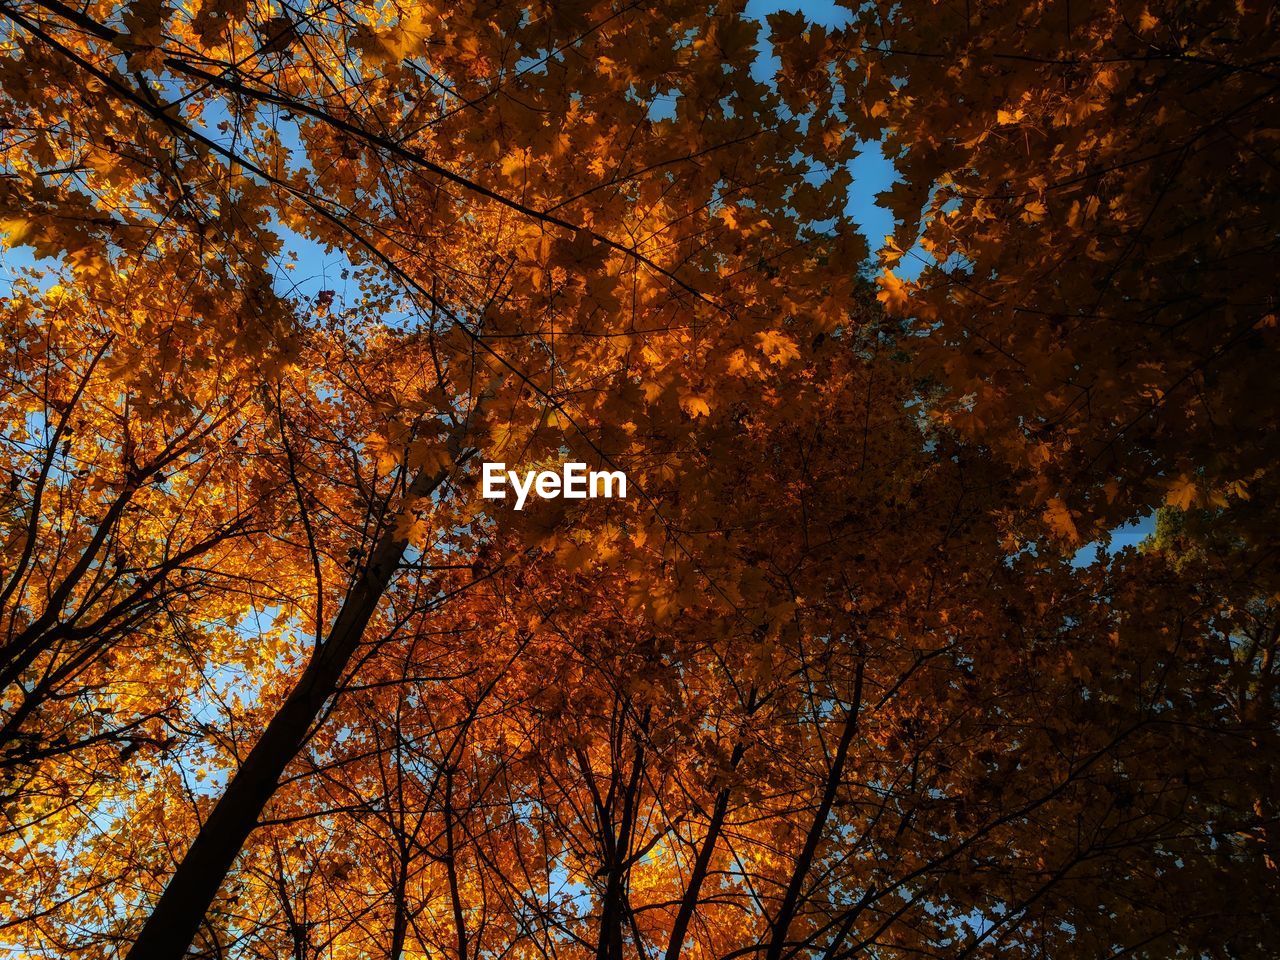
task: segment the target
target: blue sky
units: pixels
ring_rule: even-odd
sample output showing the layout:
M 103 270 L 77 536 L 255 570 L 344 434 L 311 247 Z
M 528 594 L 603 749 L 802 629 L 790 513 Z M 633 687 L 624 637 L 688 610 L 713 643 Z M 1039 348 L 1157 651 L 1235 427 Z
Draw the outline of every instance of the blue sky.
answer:
M 880 248 L 884 236 L 892 232 L 894 221 L 890 213 L 875 203 L 875 195 L 891 186 L 899 178 L 892 162 L 884 156 L 879 143 L 863 143 L 859 156 L 849 165 L 852 181 L 846 212 L 858 225 L 867 239 L 872 254 Z M 850 11 L 830 3 L 818 2 L 781 3 L 770 0 L 748 0 L 746 15 L 762 20 L 770 13 L 778 11 L 798 11 L 811 21 L 829 28 L 841 27 L 850 21 Z M 757 60 L 754 74 L 761 80 L 769 79 L 776 70 L 778 63 L 766 48 Z M 762 31 L 762 44 L 768 45 Z M 910 264 L 904 261 L 903 268 L 909 268 Z

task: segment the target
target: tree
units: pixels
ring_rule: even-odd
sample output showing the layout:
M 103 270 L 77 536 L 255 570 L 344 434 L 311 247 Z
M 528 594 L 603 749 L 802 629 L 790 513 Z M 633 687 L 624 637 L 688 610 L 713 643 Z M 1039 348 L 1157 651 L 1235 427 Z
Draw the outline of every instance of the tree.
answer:
M 1265 377 L 1270 290 L 1257 264 L 1273 246 L 1268 13 L 1211 4 L 1202 9 L 861 7 L 836 31 L 782 13 L 767 19 L 777 75 L 759 80 L 760 25 L 733 5 L 116 4 L 2 0 L 3 228 L 52 267 L 24 267 L 5 306 L 3 617 L 3 722 L 12 730 L 0 930 L 19 950 L 88 957 L 784 958 L 878 956 L 1265 956 L 1275 900 L 1275 566 L 1265 405 L 1240 403 Z M 901 222 L 877 286 L 862 277 L 867 249 L 843 213 L 857 138 L 884 138 L 906 179 L 889 197 Z M 526 468 L 577 460 L 628 474 L 630 497 L 505 503 L 480 496 L 478 462 Z M 1147 549 L 1077 563 L 1076 547 L 1160 502 L 1170 520 Z M 316 280 L 289 248 L 323 250 L 339 264 Z M 933 258 L 916 282 L 893 273 L 903 250 Z M 1198 195 L 1182 177 L 1197 168 L 1215 187 Z M 1232 151 L 1221 168 L 1206 165 L 1206 145 Z
M 826 42 L 823 59 L 840 70 L 858 131 L 900 157 L 903 179 L 887 195 L 899 225 L 884 251 L 883 299 L 913 316 L 930 341 L 921 358 L 948 392 L 945 414 L 960 428 L 981 435 L 997 455 L 1025 473 L 1030 503 L 1043 507 L 1047 524 L 1066 539 L 1085 540 L 1160 503 L 1219 507 L 1259 492 L 1274 456 L 1263 403 L 1276 346 L 1275 293 L 1268 268 L 1277 244 L 1275 14 L 1265 3 L 1108 3 L 1082 6 L 1065 3 L 872 6 L 860 8 L 849 28 Z M 892 271 L 919 259 L 920 277 L 907 285 Z

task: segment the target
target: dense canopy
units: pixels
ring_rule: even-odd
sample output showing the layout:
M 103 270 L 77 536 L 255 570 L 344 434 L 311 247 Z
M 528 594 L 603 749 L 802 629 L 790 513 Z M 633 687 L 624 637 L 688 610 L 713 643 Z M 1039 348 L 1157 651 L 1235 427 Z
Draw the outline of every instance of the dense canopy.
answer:
M 1280 25 L 1272 5 L 1251 0 L 904 0 L 798 12 L 727 3 L 282 0 L 0 1 L 0 868 L 0 952 L 23 957 L 305 960 L 844 960 L 848 958 L 1259 958 L 1275 955 L 1280 891 L 1280 624 L 1277 257 L 1280 252 Z M 481 496 L 481 463 L 554 470 L 570 460 L 627 476 L 626 498 L 495 500 Z M 895 218 L 891 237 L 862 236 L 856 158 L 881 151 L 898 173 L 878 202 Z M 1148 529 L 1141 546 L 1121 546 L 1118 530 Z

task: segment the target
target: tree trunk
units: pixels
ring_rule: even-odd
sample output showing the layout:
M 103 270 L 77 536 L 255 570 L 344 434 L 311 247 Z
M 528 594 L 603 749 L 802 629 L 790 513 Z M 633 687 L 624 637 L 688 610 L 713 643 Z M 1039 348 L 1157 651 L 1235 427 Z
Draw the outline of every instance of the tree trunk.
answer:
M 447 875 L 457 943 L 457 960 L 468 960 L 468 938 L 459 885 L 454 837 L 453 784 L 453 767 L 447 767 L 445 773 L 445 794 L 444 803 Z
M 843 777 L 843 772 L 852 738 L 857 729 L 861 705 L 864 663 L 860 660 L 856 671 L 854 702 L 846 716 L 843 731 L 828 774 L 823 794 L 801 852 L 797 860 L 780 908 L 772 926 L 772 934 L 764 960 L 780 960 L 786 944 L 786 936 L 799 905 L 801 892 L 819 844 Z
M 718 792 L 706 835 L 695 862 L 685 894 L 670 934 L 666 960 L 679 960 L 689 925 L 698 904 L 700 889 L 708 872 L 712 856 L 724 823 L 731 791 L 727 784 Z M 745 751 L 745 744 L 741 739 L 732 752 L 729 770 L 735 770 Z
M 679 960 L 688 928 L 698 904 L 701 887 L 708 873 L 712 857 L 724 824 L 731 792 L 732 783 L 726 783 L 717 794 L 707 832 L 697 857 L 684 895 L 670 934 L 665 960 Z M 740 733 L 729 760 L 729 774 L 735 773 L 745 753 L 747 746 L 745 735 Z M 752 686 L 747 697 L 745 717 L 750 720 L 758 706 L 756 686 Z
M 349 662 L 402 557 L 407 542 L 397 535 L 394 522 L 381 537 L 361 574 L 350 589 L 326 641 L 313 656 L 304 673 L 232 779 L 177 868 L 125 960 L 181 960 L 224 879 L 274 791 L 287 764 L 297 755 L 322 707 L 335 692 Z M 406 501 L 429 495 L 445 480 L 450 467 L 431 476 L 418 474 L 406 495 Z
M 394 915 L 391 940 L 387 960 L 401 960 L 407 935 L 409 919 L 409 910 L 407 902 L 407 877 L 409 866 L 408 850 L 402 845 L 400 852 L 397 877 L 393 894 L 394 898 Z

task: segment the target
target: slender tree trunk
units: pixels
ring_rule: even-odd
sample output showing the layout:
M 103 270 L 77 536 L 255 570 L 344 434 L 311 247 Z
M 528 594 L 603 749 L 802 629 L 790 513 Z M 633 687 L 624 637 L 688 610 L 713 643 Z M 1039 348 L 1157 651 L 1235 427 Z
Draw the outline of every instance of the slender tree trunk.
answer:
M 226 875 L 275 790 L 286 765 L 297 755 L 323 706 L 334 692 L 357 646 L 402 557 L 406 542 L 392 524 L 381 537 L 360 576 L 350 589 L 326 641 L 314 655 L 300 679 L 232 779 L 177 868 L 125 960 L 181 960 Z M 429 495 L 445 480 L 449 468 L 432 475 L 419 474 L 410 487 L 406 500 Z
M 408 929 L 409 915 L 407 900 L 407 875 L 409 867 L 409 856 L 406 848 L 402 846 L 400 853 L 397 876 L 393 893 L 394 899 L 394 914 L 391 941 L 388 953 L 388 960 L 401 960 Z
M 645 750 L 643 737 L 638 733 L 634 738 L 634 750 L 631 774 L 625 788 L 621 820 L 617 833 L 612 843 L 605 843 L 608 871 L 600 924 L 600 933 L 597 946 L 597 960 L 623 960 L 623 924 L 629 915 L 628 890 L 631 850 Z M 640 732 L 647 732 L 650 712 L 647 708 L 640 722 Z M 611 831 L 611 822 L 602 822 L 602 830 Z
M 709 870 L 711 860 L 726 818 L 728 804 L 731 793 L 731 784 L 726 784 L 717 794 L 707 832 L 697 857 L 684 895 L 670 934 L 665 960 L 679 960 L 690 923 L 699 901 L 700 890 Z M 746 751 L 746 740 L 740 736 L 730 756 L 729 773 L 735 772 Z M 746 706 L 746 718 L 750 718 L 758 707 L 757 690 L 753 685 L 748 695 Z
M 780 960 L 786 943 L 786 936 L 797 909 L 802 888 L 806 879 L 843 777 L 843 771 L 852 739 L 857 729 L 861 705 L 864 661 L 859 660 L 855 683 L 854 702 L 847 714 L 839 743 L 833 759 L 822 796 L 803 847 L 795 866 L 777 916 L 772 925 L 772 936 L 763 960 Z
M 452 802 L 453 768 L 449 767 L 445 772 L 445 794 L 444 803 L 447 874 L 457 943 L 457 960 L 468 960 L 468 938 L 458 880 L 454 831 L 454 814 Z
M 725 820 L 731 790 L 727 784 L 717 794 L 707 832 L 697 857 L 683 898 L 671 931 L 665 960 L 679 960 L 689 925 L 698 904 L 700 889 L 704 881 Z M 730 759 L 730 770 L 736 769 L 745 751 L 745 743 L 741 741 L 735 746 Z
M 619 868 L 611 868 L 608 876 L 601 916 L 599 938 L 597 944 L 597 960 L 622 960 L 622 881 Z

